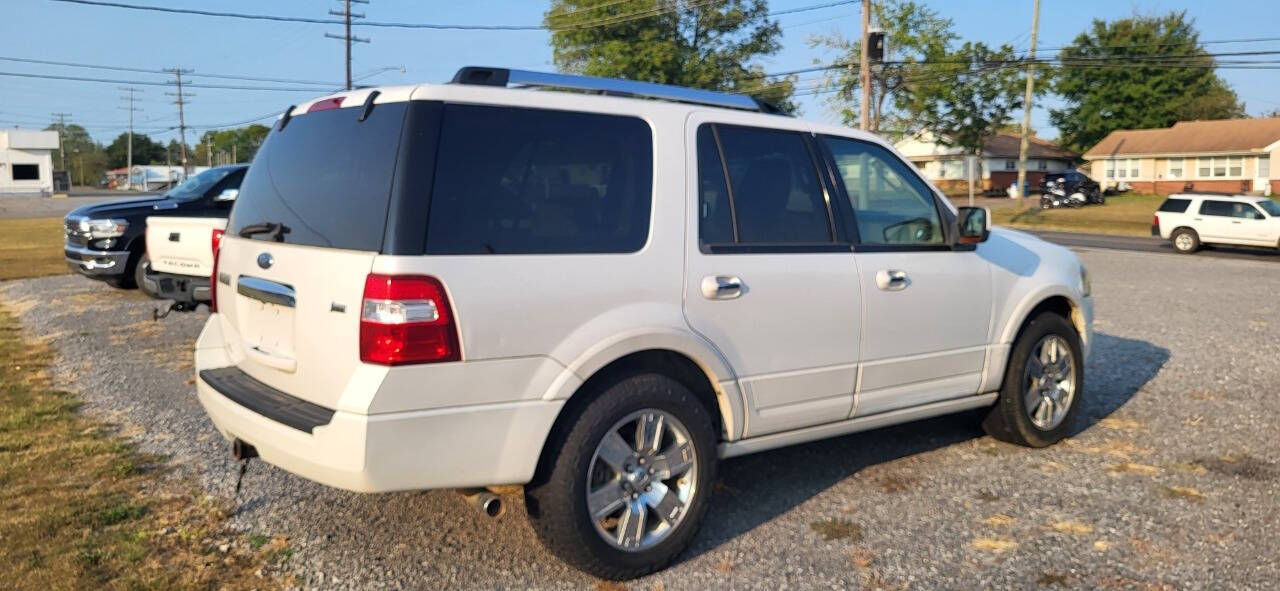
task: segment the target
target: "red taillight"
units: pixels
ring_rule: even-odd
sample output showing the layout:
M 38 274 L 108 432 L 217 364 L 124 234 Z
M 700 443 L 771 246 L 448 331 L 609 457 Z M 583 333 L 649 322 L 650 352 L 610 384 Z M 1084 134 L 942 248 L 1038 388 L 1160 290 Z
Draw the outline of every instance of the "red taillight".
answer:
M 444 287 L 439 280 L 429 276 L 369 274 L 366 279 L 360 319 L 360 359 L 365 362 L 386 365 L 394 365 L 454 361 L 461 360 L 457 329 Z
M 1157 214 L 1153 216 L 1153 227 L 1157 230 L 1159 230 L 1160 221 L 1159 220 L 1158 214 Z
M 221 229 L 214 229 L 212 233 L 211 244 L 211 248 L 213 256 L 213 263 L 210 281 L 210 301 L 209 305 L 211 314 L 217 310 L 218 263 L 221 243 L 225 231 Z
M 345 97 L 336 97 L 318 101 L 310 106 L 306 112 L 309 113 L 326 110 L 335 109 L 340 107 Z

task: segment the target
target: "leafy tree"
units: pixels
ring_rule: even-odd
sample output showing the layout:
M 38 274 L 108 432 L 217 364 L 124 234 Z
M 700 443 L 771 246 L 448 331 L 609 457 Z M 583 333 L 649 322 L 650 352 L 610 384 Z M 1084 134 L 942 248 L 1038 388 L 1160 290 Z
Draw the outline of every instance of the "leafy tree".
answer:
M 52 152 L 52 160 L 55 166 L 64 167 L 70 173 L 73 184 L 95 184 L 102 178 L 106 168 L 106 160 L 102 146 L 95 142 L 85 128 L 73 123 L 67 123 L 64 128 L 60 123 L 47 126 L 46 131 L 60 131 L 61 145 Z
M 216 165 L 234 162 L 250 162 L 270 131 L 269 127 L 257 123 L 246 127 L 215 131 L 207 131 L 200 139 L 195 152 L 195 165 L 205 165 L 211 160 Z M 208 158 L 212 151 L 212 159 Z
M 1275 108 L 1260 114 L 1258 118 L 1280 118 L 1280 108 Z
M 153 142 L 146 134 L 133 133 L 133 164 L 138 165 L 161 163 L 165 162 L 165 149 L 163 145 Z M 121 133 L 112 143 L 105 148 L 106 158 L 106 166 L 111 169 L 121 168 L 127 165 L 128 147 L 129 142 L 127 133 Z
M 914 81 L 935 71 L 932 61 L 940 60 L 946 53 L 949 45 L 960 37 L 952 30 L 953 20 L 941 17 L 935 10 L 908 0 L 886 0 L 872 4 L 872 19 L 885 33 L 885 63 L 873 65 L 871 71 L 871 95 L 870 120 L 871 130 L 878 131 L 884 126 L 891 130 L 891 135 L 906 135 L 909 120 L 902 115 L 903 100 Z M 846 125 L 854 126 L 858 123 L 861 86 L 858 66 L 861 58 L 861 39 L 848 39 L 837 32 L 824 36 L 811 36 L 808 43 L 812 47 L 822 47 L 835 52 L 834 60 L 826 65 L 832 66 L 825 85 L 836 92 L 827 101 Z M 887 106 L 899 107 L 895 113 L 886 112 Z
M 961 147 L 968 153 L 980 154 L 985 141 L 1011 123 L 1011 114 L 1023 105 L 1025 79 L 1021 70 L 1008 66 L 1017 61 L 1013 48 L 1007 44 L 994 51 L 982 43 L 967 42 L 958 49 L 936 63 L 936 71 L 930 76 L 913 82 L 902 102 L 911 116 L 924 129 L 932 132 L 940 143 Z
M 1110 22 L 1095 19 L 1090 28 L 1076 37 L 1059 55 L 1062 64 L 1055 73 L 1054 91 L 1064 98 L 1065 108 L 1050 110 L 1050 117 L 1066 147 L 1083 152 L 1115 129 L 1166 128 L 1181 119 L 1222 119 L 1244 117 L 1244 110 L 1236 95 L 1214 70 L 1215 60 L 1202 46 L 1193 22 L 1181 11 L 1158 17 L 1136 16 Z
M 545 24 L 553 29 L 552 40 L 554 62 L 559 70 L 590 75 L 746 93 L 769 102 L 787 112 L 793 112 L 794 77 L 770 80 L 755 59 L 776 53 L 780 48 L 781 29 L 776 21 L 768 20 L 767 0 L 705 0 L 691 3 L 678 0 L 635 0 L 627 3 L 614 0 L 553 0 L 545 16 Z

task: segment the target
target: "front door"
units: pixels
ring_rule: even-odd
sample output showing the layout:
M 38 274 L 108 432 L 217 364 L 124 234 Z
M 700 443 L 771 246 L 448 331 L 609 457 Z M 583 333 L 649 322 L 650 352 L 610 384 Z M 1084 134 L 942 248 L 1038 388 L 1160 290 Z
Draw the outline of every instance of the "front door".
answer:
M 855 416 L 865 416 L 975 394 L 980 386 L 989 337 L 992 300 L 990 266 L 974 248 L 952 248 L 944 230 L 948 214 L 928 185 L 898 157 L 878 144 L 845 138 L 821 137 L 843 185 L 844 198 L 851 206 L 864 309 L 860 377 L 856 394 Z
M 862 311 L 857 264 L 832 209 L 831 186 L 822 180 L 811 134 L 749 127 L 707 121 L 696 116 L 689 123 L 687 145 L 697 146 L 689 160 L 689 170 L 697 172 L 690 184 L 691 223 L 684 310 L 690 326 L 717 346 L 738 376 L 748 407 L 744 436 L 754 436 L 847 419 L 852 410 Z

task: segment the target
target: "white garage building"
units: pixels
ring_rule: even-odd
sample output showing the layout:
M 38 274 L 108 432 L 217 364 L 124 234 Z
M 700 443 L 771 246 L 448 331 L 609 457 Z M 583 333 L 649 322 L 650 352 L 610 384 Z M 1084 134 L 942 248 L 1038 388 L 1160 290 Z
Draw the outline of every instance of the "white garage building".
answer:
M 53 172 L 52 151 L 59 148 L 59 137 L 57 131 L 45 131 L 10 129 L 0 130 L 0 195 L 11 194 L 48 194 L 53 192 Z

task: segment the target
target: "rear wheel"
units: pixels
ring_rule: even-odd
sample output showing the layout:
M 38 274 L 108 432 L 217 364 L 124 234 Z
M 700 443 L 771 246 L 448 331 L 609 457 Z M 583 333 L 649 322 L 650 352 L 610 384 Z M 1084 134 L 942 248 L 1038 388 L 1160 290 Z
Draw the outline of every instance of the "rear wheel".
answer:
M 997 404 L 989 412 L 983 423 L 984 429 L 996 439 L 1032 447 L 1044 447 L 1057 442 L 1068 434 L 1078 410 L 1083 393 L 1084 369 L 1080 339 L 1073 326 L 1063 317 L 1051 312 L 1044 312 L 1035 317 L 1022 332 L 1012 350 Z
M 1196 232 L 1188 228 L 1178 228 L 1171 234 L 1171 241 L 1176 251 L 1183 254 L 1190 254 L 1195 252 L 1201 248 L 1201 243 Z
M 635 374 L 615 381 L 584 407 L 563 436 L 548 443 L 557 446 L 544 468 L 545 473 L 525 490 L 532 526 L 548 549 L 570 565 L 599 577 L 616 580 L 634 578 L 667 566 L 688 546 L 706 511 L 716 465 L 714 430 L 710 415 L 687 387 L 663 374 Z

